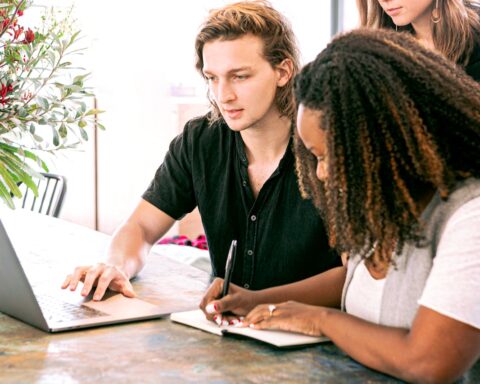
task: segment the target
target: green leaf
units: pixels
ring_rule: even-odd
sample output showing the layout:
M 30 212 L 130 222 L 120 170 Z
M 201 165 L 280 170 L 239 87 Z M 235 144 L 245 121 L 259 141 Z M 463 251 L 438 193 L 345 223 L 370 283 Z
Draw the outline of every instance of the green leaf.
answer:
M 21 192 L 12 176 L 6 169 L 3 163 L 0 163 L 0 175 L 3 179 L 8 188 L 13 195 L 20 198 L 22 196 Z
M 37 97 L 37 102 L 40 107 L 45 110 L 48 110 L 49 108 L 49 103 L 47 99 L 43 97 Z
M 67 136 L 67 129 L 64 123 L 62 123 L 58 131 L 59 134 L 62 139 L 66 138 Z
M 26 108 L 21 107 L 20 109 L 19 107 L 18 113 L 18 117 L 20 118 L 24 118 L 29 115 L 28 114 L 28 113 L 26 109 Z
M 2 198 L 9 208 L 14 209 L 15 207 L 14 203 L 10 194 L 10 193 L 4 183 L 0 180 L 0 197 Z
M 41 175 L 25 164 L 17 157 L 13 155 L 9 158 L 3 158 L 3 162 L 8 166 L 9 170 L 18 186 L 19 182 L 25 183 L 28 188 L 32 190 L 36 194 L 38 194 L 38 190 L 37 186 L 33 181 L 31 175 L 38 177 Z
M 35 154 L 30 151 L 26 150 L 24 150 L 24 151 L 26 158 L 28 158 L 37 162 L 37 163 L 41 168 L 47 172 L 48 172 L 48 168 L 45 162 L 39 157 Z M 31 172 L 31 174 L 35 176 L 37 174 Z
M 78 86 L 83 87 L 83 83 L 85 79 L 88 75 L 89 74 L 84 74 L 86 75 L 79 75 L 75 76 L 72 82 L 73 84 Z
M 82 139 L 86 141 L 88 140 L 88 135 L 86 131 L 86 130 L 79 126 L 79 129 Z
M 69 46 L 74 43 L 77 39 L 78 35 L 79 35 L 80 31 L 78 31 L 74 33 L 70 38 L 70 40 L 68 44 Z
M 60 142 L 60 139 L 59 134 L 55 128 L 56 127 L 52 127 L 53 140 L 53 144 L 56 146 L 59 146 Z
M 70 85 L 66 85 L 64 88 L 70 92 L 70 94 L 74 93 L 78 93 L 78 92 L 82 91 L 83 88 L 81 86 L 74 84 Z
M 106 112 L 104 110 L 96 109 L 92 109 L 88 111 L 84 116 L 94 115 L 98 115 L 98 114 Z

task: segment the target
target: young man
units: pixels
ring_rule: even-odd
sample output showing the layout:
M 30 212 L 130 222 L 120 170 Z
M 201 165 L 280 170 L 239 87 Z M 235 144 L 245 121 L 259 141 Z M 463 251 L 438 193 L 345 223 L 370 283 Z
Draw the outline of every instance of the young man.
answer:
M 112 237 L 107 264 L 77 268 L 62 286 L 75 290 L 79 281 L 84 281 L 82 294 L 87 295 L 95 285 L 94 299 L 100 300 L 107 287 L 129 296 L 135 295 L 129 280 L 141 270 L 151 246 L 180 218 L 198 206 L 208 241 L 213 275 L 223 277 L 227 254 L 232 239 L 238 240 L 237 256 L 232 281 L 246 288 L 255 290 L 302 280 L 339 264 L 339 259 L 329 248 L 323 224 L 310 201 L 302 200 L 296 181 L 292 144 L 292 123 L 294 119 L 293 78 L 299 67 L 294 35 L 285 19 L 265 2 L 239 2 L 211 12 L 196 39 L 196 67 L 208 83 L 212 110 L 209 114 L 188 122 L 182 134 L 173 140 L 164 161 L 134 212 Z

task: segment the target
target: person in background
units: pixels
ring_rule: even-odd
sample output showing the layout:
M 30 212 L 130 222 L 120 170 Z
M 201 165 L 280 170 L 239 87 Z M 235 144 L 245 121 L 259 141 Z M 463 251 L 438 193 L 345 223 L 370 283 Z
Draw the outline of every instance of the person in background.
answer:
M 480 135 L 480 85 L 447 59 L 422 46 L 412 37 L 391 31 L 362 29 L 337 37 L 297 76 L 295 89 L 299 108 L 297 120 L 296 162 L 302 194 L 311 199 L 324 217 L 331 245 L 349 255 L 347 266 L 328 271 L 300 282 L 254 292 L 231 285 L 231 294 L 220 300 L 210 301 L 206 308 L 220 312 L 230 310 L 239 315 L 247 314 L 242 325 L 260 329 L 276 329 L 329 337 L 336 345 L 362 364 L 409 382 L 450 382 L 462 376 L 480 357 Z M 207 296 L 218 297 L 215 291 L 223 284 L 219 278 L 213 283 Z M 251 306 L 263 302 L 251 311 Z
M 477 81 L 480 81 L 480 2 L 476 0 L 356 0 L 360 15 L 361 25 L 367 27 L 392 29 L 400 31 L 407 31 L 413 34 L 417 40 L 428 48 L 436 50 L 465 69 L 467 73 Z
M 207 83 L 212 109 L 207 115 L 189 121 L 181 134 L 172 141 L 163 163 L 133 213 L 115 233 L 110 244 L 107 261 L 96 265 L 78 267 L 66 279 L 62 287 L 75 290 L 79 282 L 83 282 L 82 294 L 87 295 L 94 290 L 94 300 L 100 300 L 108 288 L 130 296 L 134 295 L 130 279 L 139 273 L 153 244 L 178 220 L 198 206 L 208 242 L 213 276 L 224 277 L 227 254 L 232 240 L 236 238 L 238 247 L 232 281 L 245 288 L 260 289 L 300 280 L 340 264 L 339 257 L 329 249 L 323 222 L 311 203 L 301 198 L 295 173 L 293 151 L 293 122 L 296 109 L 293 94 L 293 76 L 298 72 L 299 64 L 295 37 L 286 19 L 265 1 L 243 1 L 211 11 L 195 39 L 196 67 Z

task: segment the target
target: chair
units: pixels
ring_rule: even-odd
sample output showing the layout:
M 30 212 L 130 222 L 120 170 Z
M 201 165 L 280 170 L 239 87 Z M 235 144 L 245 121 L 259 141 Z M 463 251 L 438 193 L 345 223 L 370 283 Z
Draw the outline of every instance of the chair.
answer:
M 49 173 L 40 173 L 45 177 L 42 179 L 38 179 L 37 185 L 38 191 L 38 197 L 35 197 L 32 191 L 27 188 L 24 183 L 20 186 L 23 196 L 21 200 L 21 208 L 28 209 L 32 211 L 48 215 L 55 217 L 59 216 L 63 204 L 63 200 L 66 192 L 66 178 L 60 175 Z

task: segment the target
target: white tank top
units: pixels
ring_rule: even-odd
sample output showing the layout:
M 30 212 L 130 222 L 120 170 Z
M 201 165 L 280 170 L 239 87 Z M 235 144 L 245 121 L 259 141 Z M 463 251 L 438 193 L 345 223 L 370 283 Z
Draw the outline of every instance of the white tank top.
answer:
M 381 302 L 386 278 L 379 279 L 375 279 L 372 277 L 365 264 L 365 260 L 362 260 L 355 270 L 351 281 L 348 287 L 345 298 L 345 306 L 346 312 L 350 314 L 374 323 L 379 324 L 380 316 Z

